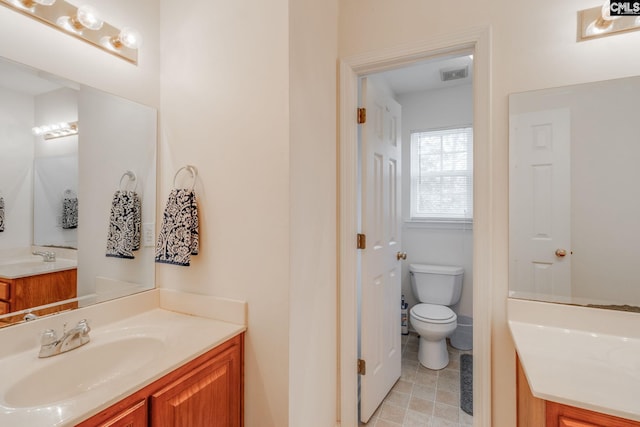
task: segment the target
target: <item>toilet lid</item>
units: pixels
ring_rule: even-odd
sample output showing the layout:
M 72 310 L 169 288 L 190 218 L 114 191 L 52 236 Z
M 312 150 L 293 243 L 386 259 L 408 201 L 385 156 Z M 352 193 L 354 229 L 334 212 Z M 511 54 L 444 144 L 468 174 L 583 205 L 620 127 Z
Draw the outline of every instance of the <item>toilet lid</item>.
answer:
M 456 314 L 447 306 L 423 303 L 414 306 L 411 310 L 411 314 L 418 319 L 434 323 L 447 323 L 456 319 Z

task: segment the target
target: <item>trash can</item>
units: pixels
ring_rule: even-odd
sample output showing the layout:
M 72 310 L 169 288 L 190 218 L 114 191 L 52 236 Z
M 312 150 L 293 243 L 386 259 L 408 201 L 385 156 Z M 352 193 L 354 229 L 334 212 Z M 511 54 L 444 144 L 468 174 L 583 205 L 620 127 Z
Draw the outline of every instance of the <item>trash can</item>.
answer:
M 451 336 L 450 341 L 452 346 L 457 349 L 462 350 L 471 350 L 473 345 L 473 327 L 472 318 L 468 316 L 460 315 L 459 314 L 457 322 L 457 328 Z

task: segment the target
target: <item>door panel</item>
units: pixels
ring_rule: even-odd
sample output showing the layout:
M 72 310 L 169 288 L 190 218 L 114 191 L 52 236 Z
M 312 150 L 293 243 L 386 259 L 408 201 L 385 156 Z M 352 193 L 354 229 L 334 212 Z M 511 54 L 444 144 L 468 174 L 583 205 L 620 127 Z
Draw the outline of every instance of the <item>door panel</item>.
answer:
M 367 123 L 361 126 L 362 158 L 362 186 L 361 190 L 362 222 L 362 231 L 367 237 L 367 248 L 362 251 L 361 298 L 362 303 L 361 320 L 361 358 L 366 361 L 367 373 L 361 377 L 360 419 L 366 423 L 400 376 L 401 370 L 401 340 L 400 307 L 401 296 L 400 275 L 400 263 L 395 256 L 400 249 L 400 176 L 401 170 L 400 105 L 377 89 L 369 79 L 363 79 L 362 86 L 363 101 L 369 114 Z
M 570 112 L 566 108 L 513 115 L 510 121 L 510 140 L 519 142 L 510 146 L 510 214 L 510 247 L 511 251 L 510 268 L 510 281 L 518 291 L 553 296 L 567 297 L 571 295 L 570 239 Z M 564 249 L 568 255 L 562 257 L 556 255 L 556 249 Z M 515 190 L 529 187 L 530 191 Z

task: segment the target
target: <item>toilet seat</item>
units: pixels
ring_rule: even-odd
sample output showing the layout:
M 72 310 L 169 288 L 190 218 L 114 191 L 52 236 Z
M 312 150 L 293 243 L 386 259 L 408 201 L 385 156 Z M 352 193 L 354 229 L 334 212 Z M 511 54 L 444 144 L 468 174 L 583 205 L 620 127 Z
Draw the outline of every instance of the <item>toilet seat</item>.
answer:
M 450 323 L 456 320 L 457 316 L 449 307 L 441 305 L 421 303 L 414 306 L 410 311 L 411 316 L 412 316 L 418 320 L 435 324 L 443 324 Z

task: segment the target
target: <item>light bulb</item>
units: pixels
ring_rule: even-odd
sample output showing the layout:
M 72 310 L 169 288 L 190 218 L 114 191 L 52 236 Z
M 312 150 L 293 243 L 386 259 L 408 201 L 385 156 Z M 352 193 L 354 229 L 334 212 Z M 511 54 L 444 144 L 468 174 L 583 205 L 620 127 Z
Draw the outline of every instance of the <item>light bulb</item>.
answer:
M 590 23 L 585 30 L 586 37 L 587 36 L 591 36 L 601 34 L 607 31 L 608 29 L 608 25 L 603 26 L 600 22 L 600 21 L 605 22 L 609 22 L 611 21 L 606 21 L 601 18 L 597 18 L 599 19 Z
M 90 6 L 85 5 L 78 8 L 75 16 L 71 17 L 67 16 L 62 16 L 57 19 L 56 23 L 66 30 L 80 35 L 84 29 L 98 30 L 102 28 L 104 21 L 98 17 L 99 15 L 96 9 Z
M 124 27 L 121 31 L 118 36 L 108 37 L 104 37 L 102 40 L 102 44 L 106 47 L 112 50 L 116 50 L 122 48 L 123 45 L 131 49 L 138 49 L 142 43 L 142 39 L 140 33 L 134 29 L 129 27 Z
M 45 6 L 49 6 L 55 3 L 56 0 L 10 0 L 9 2 L 14 6 L 22 10 L 30 11 L 28 12 L 34 13 L 36 4 L 40 4 Z
M 78 8 L 76 16 L 77 21 L 83 26 L 88 29 L 94 30 L 98 30 L 102 28 L 104 21 L 99 18 L 99 14 L 97 10 L 89 5 L 84 5 Z
M 612 21 L 621 18 L 621 16 L 611 16 L 610 9 L 610 0 L 606 0 L 601 9 L 601 14 L 602 18 L 606 21 Z
M 142 38 L 140 33 L 136 30 L 130 27 L 124 27 L 121 31 L 118 37 L 121 43 L 127 47 L 133 49 L 137 49 L 141 46 L 142 42 Z

